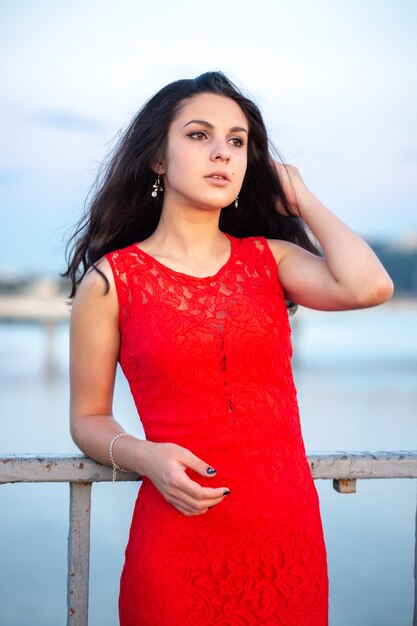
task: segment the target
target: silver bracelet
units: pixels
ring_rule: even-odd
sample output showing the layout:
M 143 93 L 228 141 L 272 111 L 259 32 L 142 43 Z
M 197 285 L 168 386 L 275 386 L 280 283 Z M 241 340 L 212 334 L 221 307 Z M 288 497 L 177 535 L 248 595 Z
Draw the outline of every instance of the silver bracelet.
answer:
M 109 448 L 109 454 L 112 464 L 113 469 L 112 478 L 112 483 L 115 484 L 117 475 L 117 470 L 127 472 L 130 470 L 126 470 L 118 466 L 115 461 L 113 455 L 113 446 L 115 441 L 120 437 L 127 435 L 129 435 L 129 433 L 123 432 L 117 435 L 111 440 Z

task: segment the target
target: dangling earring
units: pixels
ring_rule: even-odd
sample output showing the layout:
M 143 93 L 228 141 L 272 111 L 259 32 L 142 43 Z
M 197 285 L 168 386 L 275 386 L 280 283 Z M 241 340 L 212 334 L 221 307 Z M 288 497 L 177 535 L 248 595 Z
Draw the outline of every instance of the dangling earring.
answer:
M 235 209 L 236 208 L 238 208 L 239 196 L 237 196 L 234 202 Z
M 163 187 L 161 185 L 160 176 L 159 173 L 156 181 L 153 186 L 153 190 L 154 189 L 151 194 L 152 196 L 152 197 L 156 198 L 159 191 L 163 191 Z

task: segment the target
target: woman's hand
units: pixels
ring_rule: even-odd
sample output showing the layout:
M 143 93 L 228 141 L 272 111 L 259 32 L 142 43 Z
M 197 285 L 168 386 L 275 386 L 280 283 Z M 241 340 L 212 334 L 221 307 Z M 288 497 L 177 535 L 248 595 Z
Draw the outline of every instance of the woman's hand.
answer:
M 307 192 L 308 190 L 298 170 L 295 166 L 287 164 L 283 164 L 273 161 L 274 165 L 278 174 L 281 184 L 289 205 L 295 215 L 300 216 L 299 198 L 303 192 Z M 278 206 L 277 208 L 278 212 L 280 210 Z
M 142 469 L 141 474 L 149 478 L 167 501 L 185 515 L 200 515 L 207 512 L 209 508 L 220 503 L 229 492 L 228 487 L 209 488 L 203 487 L 189 478 L 185 469 L 190 468 L 205 477 L 216 476 L 213 472 L 206 472 L 210 467 L 207 463 L 195 456 L 191 451 L 176 444 L 147 442 L 146 451 L 142 459 Z

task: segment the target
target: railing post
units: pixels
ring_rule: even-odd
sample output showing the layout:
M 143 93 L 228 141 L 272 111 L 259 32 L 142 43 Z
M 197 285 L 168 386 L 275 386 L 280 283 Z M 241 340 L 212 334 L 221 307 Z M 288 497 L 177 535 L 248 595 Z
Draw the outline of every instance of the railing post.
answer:
M 414 547 L 414 611 L 413 626 L 417 626 L 417 506 L 416 509 L 416 535 Z
M 67 626 L 88 626 L 88 621 L 89 565 L 90 533 L 91 489 L 91 483 L 76 483 L 70 482 L 70 524 L 68 540 L 68 558 L 67 613 Z

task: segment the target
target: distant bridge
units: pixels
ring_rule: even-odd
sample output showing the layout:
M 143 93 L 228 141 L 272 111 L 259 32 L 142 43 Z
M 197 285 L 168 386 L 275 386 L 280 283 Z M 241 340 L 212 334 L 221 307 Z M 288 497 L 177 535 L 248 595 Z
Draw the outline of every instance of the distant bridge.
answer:
M 70 308 L 63 295 L 59 294 L 55 281 L 45 280 L 36 283 L 30 291 L 19 294 L 6 294 L 0 295 L 0 323 L 26 323 L 39 324 L 44 327 L 46 339 L 45 352 L 45 365 L 47 376 L 53 376 L 56 371 L 56 363 L 54 346 L 56 329 L 58 324 L 69 322 Z

